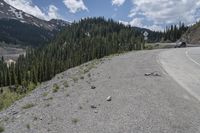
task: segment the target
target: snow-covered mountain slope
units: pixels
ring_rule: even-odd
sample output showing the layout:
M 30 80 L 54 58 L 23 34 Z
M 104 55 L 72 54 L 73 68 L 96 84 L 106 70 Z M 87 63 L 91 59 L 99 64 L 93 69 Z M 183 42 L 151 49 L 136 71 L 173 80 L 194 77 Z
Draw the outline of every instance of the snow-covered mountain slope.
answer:
M 17 9 L 12 6 L 8 4 L 3 0 L 0 0 L 0 42 L 5 42 L 9 44 L 17 44 L 26 46 L 28 45 L 35 46 L 39 46 L 47 43 L 54 38 L 57 33 L 64 27 L 70 23 L 62 20 L 53 19 L 49 21 L 43 20 L 40 19 L 22 11 Z
M 44 28 L 48 30 L 57 30 L 57 28 L 64 26 L 68 24 L 69 24 L 69 23 L 62 20 L 52 20 L 48 21 L 42 20 L 29 14 L 17 9 L 12 6 L 8 4 L 3 0 L 0 0 L 0 19 L 4 18 L 5 19 L 12 19 L 19 20 L 20 22 L 34 25 L 38 27 Z

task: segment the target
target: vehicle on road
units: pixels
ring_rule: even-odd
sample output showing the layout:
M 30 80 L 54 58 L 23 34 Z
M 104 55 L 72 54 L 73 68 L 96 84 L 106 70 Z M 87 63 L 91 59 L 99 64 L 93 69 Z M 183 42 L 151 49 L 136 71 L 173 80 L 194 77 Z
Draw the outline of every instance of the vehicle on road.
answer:
M 186 42 L 182 42 L 178 43 L 175 47 L 176 48 L 183 48 L 187 47 L 187 46 Z

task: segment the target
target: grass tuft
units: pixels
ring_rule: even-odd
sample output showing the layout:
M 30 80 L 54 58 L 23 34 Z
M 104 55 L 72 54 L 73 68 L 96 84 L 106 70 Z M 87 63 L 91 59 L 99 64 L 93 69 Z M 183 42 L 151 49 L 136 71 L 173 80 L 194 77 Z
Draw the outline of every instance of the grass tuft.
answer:
M 3 93 L 1 94 L 0 95 L 0 111 L 4 109 L 9 107 L 11 105 L 16 101 L 22 98 L 24 95 L 19 94 L 15 92 L 11 92 L 9 89 L 5 88 Z
M 43 97 L 44 97 L 48 96 L 48 92 L 44 92 L 46 93 L 43 93 Z
M 4 127 L 0 126 L 0 133 L 1 133 L 5 131 Z
M 63 84 L 65 88 L 68 88 L 69 86 L 68 82 L 66 80 Z
M 31 108 L 35 106 L 33 103 L 29 103 L 27 104 L 22 107 L 23 109 L 27 109 Z
M 57 91 L 60 89 L 58 85 L 56 84 L 54 84 L 53 87 L 53 93 L 59 92 Z
M 77 118 L 73 118 L 72 121 L 73 124 L 77 124 L 79 121 L 79 119 Z
M 30 127 L 30 124 L 26 124 L 26 127 L 29 131 Z
M 71 78 L 73 79 L 74 83 L 78 83 L 78 78 L 76 77 Z

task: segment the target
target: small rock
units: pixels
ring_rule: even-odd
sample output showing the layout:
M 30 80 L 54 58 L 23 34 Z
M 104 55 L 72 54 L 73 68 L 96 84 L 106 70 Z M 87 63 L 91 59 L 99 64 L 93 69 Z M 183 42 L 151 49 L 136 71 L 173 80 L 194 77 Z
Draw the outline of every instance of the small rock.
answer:
M 98 113 L 97 109 L 96 111 L 95 109 L 94 113 Z
M 94 105 L 89 106 L 93 109 L 94 109 L 98 108 Z
M 145 73 L 145 76 L 150 76 L 152 74 L 150 73 Z
M 109 95 L 106 99 L 106 101 L 111 101 L 112 99 L 111 95 L 110 97 Z
M 160 76 L 162 75 L 157 72 L 153 72 L 151 73 L 146 73 L 143 75 L 148 76 Z
M 12 114 L 13 115 L 15 115 L 19 113 L 17 111 L 13 111 Z
M 96 87 L 95 86 L 91 86 L 91 89 L 96 89 Z
M 17 119 L 21 117 L 21 115 L 17 115 L 16 117 Z

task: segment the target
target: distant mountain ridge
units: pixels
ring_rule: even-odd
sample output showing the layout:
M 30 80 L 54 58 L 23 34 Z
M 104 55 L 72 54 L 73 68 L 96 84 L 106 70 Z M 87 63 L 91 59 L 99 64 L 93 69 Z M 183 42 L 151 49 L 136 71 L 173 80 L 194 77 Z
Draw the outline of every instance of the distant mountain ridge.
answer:
M 8 4 L 3 0 L 0 0 L 0 41 L 4 41 L 3 42 L 16 44 L 29 45 L 35 46 L 46 43 L 47 42 L 53 38 L 61 29 L 70 23 L 62 20 L 53 19 L 49 21 L 46 21 L 38 18 L 34 16 L 17 9 L 12 6 Z M 38 39 L 36 40 L 33 39 Z
M 8 4 L 3 0 L 0 0 L 0 19 L 3 18 L 19 20 L 20 22 L 34 25 L 39 27 L 44 28 L 48 30 L 56 30 L 58 27 L 67 25 L 68 24 L 70 23 L 62 20 L 57 20 L 53 19 L 49 21 L 42 20 L 36 17 L 34 17 L 34 16 L 24 12 L 21 10 L 19 10 Z

